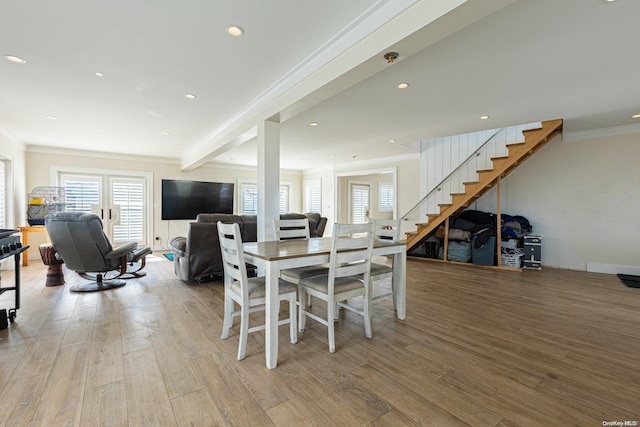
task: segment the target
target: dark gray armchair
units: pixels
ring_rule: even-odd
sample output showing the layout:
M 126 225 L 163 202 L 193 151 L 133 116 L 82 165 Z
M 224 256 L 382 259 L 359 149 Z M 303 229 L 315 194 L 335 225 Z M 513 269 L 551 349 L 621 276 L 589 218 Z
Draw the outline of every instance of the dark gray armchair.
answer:
M 76 272 L 82 277 L 92 281 L 92 282 L 74 286 L 69 290 L 77 292 L 99 291 L 125 285 L 124 279 L 144 276 L 146 273 L 140 271 L 145 265 L 145 256 L 152 252 L 149 247 L 138 248 L 135 242 L 126 243 L 114 249 L 103 231 L 102 221 L 98 215 L 79 212 L 63 212 L 55 214 L 47 215 L 45 219 L 45 226 L 51 242 L 57 253 L 57 257 L 61 258 L 67 268 Z

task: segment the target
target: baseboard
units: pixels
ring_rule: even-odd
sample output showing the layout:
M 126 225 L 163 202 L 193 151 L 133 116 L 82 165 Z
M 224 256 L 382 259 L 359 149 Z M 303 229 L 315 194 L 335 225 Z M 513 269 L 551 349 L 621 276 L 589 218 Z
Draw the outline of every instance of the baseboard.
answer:
M 636 275 L 640 275 L 640 267 L 634 266 L 614 265 L 610 264 L 592 263 L 587 263 L 586 270 L 589 272 L 603 273 L 610 274 L 621 274 Z

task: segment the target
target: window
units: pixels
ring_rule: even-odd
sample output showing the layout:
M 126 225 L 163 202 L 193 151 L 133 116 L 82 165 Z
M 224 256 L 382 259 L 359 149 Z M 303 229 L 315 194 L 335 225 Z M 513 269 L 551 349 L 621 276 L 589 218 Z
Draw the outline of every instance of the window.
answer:
M 75 212 L 79 212 L 92 213 L 100 204 L 100 199 L 101 179 L 98 177 L 94 177 L 74 175 L 62 175 L 60 179 L 65 190 L 65 210 Z
M 7 228 L 7 221 L 6 214 L 7 210 L 6 203 L 7 200 L 6 193 L 5 164 L 5 161 L 0 157 L 0 228 Z
M 307 213 L 312 212 L 321 213 L 321 178 L 306 180 L 304 182 L 304 212 Z
M 380 183 L 379 186 L 379 212 L 388 212 L 393 211 L 395 201 L 394 200 L 394 189 L 392 184 Z
M 281 184 L 279 194 L 280 192 L 279 207 L 279 213 L 281 214 L 290 212 L 289 211 L 289 186 L 287 185 L 282 185 Z
M 241 204 L 242 202 L 241 210 L 243 215 L 257 215 L 257 210 L 258 196 L 257 185 L 253 184 L 241 184 Z
M 58 181 L 65 190 L 65 210 L 70 211 L 98 214 L 102 219 L 105 233 L 111 242 L 116 246 L 121 243 L 134 241 L 146 245 L 148 233 L 147 192 L 148 180 L 143 177 L 103 174 L 75 173 L 74 172 L 59 172 Z
M 113 227 L 113 242 L 143 241 L 144 237 L 144 182 L 137 180 L 126 181 L 122 180 L 112 182 L 112 195 L 113 201 L 112 205 L 119 207 L 119 217 L 117 222 Z
M 242 204 L 240 208 L 242 215 L 257 215 L 258 194 L 257 185 L 258 184 L 240 183 L 241 195 L 240 199 Z M 281 185 L 279 193 L 279 213 L 289 213 L 289 185 Z
M 365 185 L 353 184 L 351 187 L 352 218 L 352 223 L 356 224 L 360 223 L 364 223 L 368 221 L 369 211 L 368 213 L 369 197 L 369 186 Z

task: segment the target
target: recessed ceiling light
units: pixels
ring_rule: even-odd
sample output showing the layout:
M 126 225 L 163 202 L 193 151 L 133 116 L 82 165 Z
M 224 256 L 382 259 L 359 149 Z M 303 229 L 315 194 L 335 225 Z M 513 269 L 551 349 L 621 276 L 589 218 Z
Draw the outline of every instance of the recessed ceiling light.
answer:
M 193 100 L 197 98 L 197 96 L 193 94 L 185 94 L 184 97 L 188 99 Z
M 317 122 L 313 122 L 309 123 L 309 126 L 313 126 L 314 127 L 319 125 L 319 123 Z
M 161 132 L 162 135 L 170 135 L 170 133 L 166 131 Z
M 397 86 L 397 88 L 402 89 L 408 88 L 410 86 L 409 83 L 403 82 L 404 83 L 399 83 Z
M 243 35 L 244 34 L 244 30 L 239 26 L 235 25 L 230 25 L 226 27 L 226 32 L 230 35 L 235 37 L 239 37 Z
M 94 74 L 98 77 L 103 77 L 103 74 L 101 72 L 97 72 Z
M 390 138 L 389 143 L 395 143 L 398 142 L 394 139 L 391 139 Z
M 640 114 L 636 114 L 632 116 L 632 118 L 636 119 L 640 118 Z
M 9 61 L 14 63 L 21 64 L 25 64 L 26 62 L 27 61 L 19 57 L 12 55 L 4 55 L 4 58 Z
M 54 120 L 58 120 L 58 116 L 48 115 L 44 117 L 47 118 L 45 119 L 56 121 Z
M 490 118 L 490 116 L 488 115 L 484 115 L 479 118 L 482 120 L 486 120 Z

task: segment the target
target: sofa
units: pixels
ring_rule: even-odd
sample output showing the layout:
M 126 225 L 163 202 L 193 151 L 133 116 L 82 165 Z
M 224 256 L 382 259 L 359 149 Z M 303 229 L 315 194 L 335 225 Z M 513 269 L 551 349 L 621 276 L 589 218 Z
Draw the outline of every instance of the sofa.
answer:
M 212 280 L 223 275 L 222 259 L 217 230 L 217 222 L 230 223 L 238 223 L 243 242 L 257 242 L 257 215 L 240 215 L 209 213 L 201 213 L 197 217 L 195 222 L 191 222 L 186 237 L 176 237 L 170 240 L 169 244 L 173 257 L 175 274 L 183 281 L 191 281 L 204 282 Z M 310 237 L 322 237 L 327 221 L 327 217 L 322 217 L 317 213 L 300 214 L 294 213 L 280 214 L 280 219 L 296 219 L 309 218 Z

